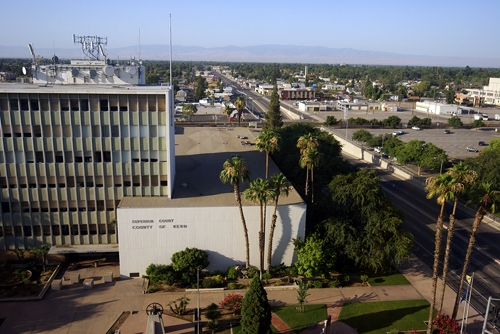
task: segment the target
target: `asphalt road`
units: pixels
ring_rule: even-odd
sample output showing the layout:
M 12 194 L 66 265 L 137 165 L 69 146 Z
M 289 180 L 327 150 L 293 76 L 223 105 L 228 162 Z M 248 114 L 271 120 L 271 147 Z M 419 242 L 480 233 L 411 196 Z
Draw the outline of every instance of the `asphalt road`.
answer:
M 391 199 L 394 206 L 404 212 L 405 218 L 403 227 L 414 235 L 415 247 L 413 252 L 432 268 L 434 251 L 435 227 L 440 208 L 436 203 L 435 199 L 427 199 L 422 185 L 416 185 L 415 182 L 404 181 L 381 169 L 375 169 L 381 177 L 381 185 L 383 190 Z M 484 314 L 488 297 L 500 298 L 500 245 L 499 241 L 500 224 L 485 218 L 481 224 L 476 235 L 476 242 L 471 257 L 467 274 L 475 273 L 475 278 L 473 286 L 473 299 L 472 304 L 480 313 Z M 457 290 L 463 262 L 475 213 L 474 209 L 466 208 L 459 204 L 456 214 L 456 227 L 452 244 L 452 250 L 449 267 L 450 271 L 448 282 L 453 289 Z M 362 162 L 357 158 L 344 154 L 344 158 L 353 164 L 372 169 L 372 166 Z M 452 203 L 446 203 L 444 212 L 446 229 L 449 215 L 452 211 Z M 441 269 L 444 253 L 444 247 L 446 243 L 446 232 L 444 232 L 442 244 L 441 259 Z

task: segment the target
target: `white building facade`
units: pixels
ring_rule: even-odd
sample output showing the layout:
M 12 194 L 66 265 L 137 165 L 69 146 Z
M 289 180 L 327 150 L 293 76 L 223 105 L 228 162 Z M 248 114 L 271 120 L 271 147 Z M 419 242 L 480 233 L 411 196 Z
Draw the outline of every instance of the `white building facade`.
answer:
M 189 207 L 170 207 L 148 208 L 134 207 L 134 198 L 125 198 L 118 209 L 120 264 L 120 274 L 125 277 L 139 277 L 145 274 L 146 269 L 151 263 L 158 264 L 170 264 L 171 255 L 188 247 L 195 247 L 208 253 L 210 264 L 207 269 L 212 270 L 227 270 L 228 266 L 245 264 L 246 258 L 245 241 L 240 214 L 237 206 Z M 273 249 L 272 266 L 283 262 L 289 266 L 293 261 L 294 253 L 292 238 L 304 237 L 305 233 L 306 213 L 306 204 L 300 204 L 278 205 L 277 222 L 273 240 Z M 258 233 L 260 225 L 260 210 L 258 205 L 243 207 L 248 231 L 250 247 L 250 264 L 259 267 Z M 274 209 L 272 205 L 267 208 L 266 247 L 266 260 L 269 234 L 270 220 Z
M 451 115 L 454 113 L 458 113 L 458 106 L 456 105 L 446 104 L 427 101 L 423 101 L 419 102 L 416 102 L 416 110 L 429 113 L 440 115 Z

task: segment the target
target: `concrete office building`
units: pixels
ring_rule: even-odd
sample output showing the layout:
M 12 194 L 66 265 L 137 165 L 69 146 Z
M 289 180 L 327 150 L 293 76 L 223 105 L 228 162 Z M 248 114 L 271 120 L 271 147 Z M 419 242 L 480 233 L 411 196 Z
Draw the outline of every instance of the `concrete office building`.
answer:
M 117 243 L 116 228 L 110 223 L 115 217 L 117 205 L 124 196 L 171 196 L 171 187 L 175 174 L 173 116 L 171 103 L 172 91 L 167 87 L 124 86 L 98 85 L 89 86 L 73 85 L 41 86 L 30 84 L 1 84 L 0 89 L 0 127 L 1 131 L 0 148 L 0 248 L 4 249 L 37 247 L 42 244 L 62 245 L 107 244 Z
M 416 110 L 439 115 L 453 115 L 453 113 L 459 113 L 459 110 L 457 105 L 448 104 L 426 101 L 422 101 L 420 102 L 416 102 Z

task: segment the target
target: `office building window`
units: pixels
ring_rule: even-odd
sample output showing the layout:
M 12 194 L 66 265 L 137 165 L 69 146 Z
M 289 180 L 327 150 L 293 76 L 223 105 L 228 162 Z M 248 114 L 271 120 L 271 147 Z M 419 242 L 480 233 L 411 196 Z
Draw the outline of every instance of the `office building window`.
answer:
M 122 125 L 121 128 L 121 133 L 122 131 L 121 136 L 123 138 L 128 138 L 129 136 L 129 127 L 126 125 Z
M 101 126 L 101 136 L 105 138 L 110 137 L 110 133 L 109 126 L 105 125 Z

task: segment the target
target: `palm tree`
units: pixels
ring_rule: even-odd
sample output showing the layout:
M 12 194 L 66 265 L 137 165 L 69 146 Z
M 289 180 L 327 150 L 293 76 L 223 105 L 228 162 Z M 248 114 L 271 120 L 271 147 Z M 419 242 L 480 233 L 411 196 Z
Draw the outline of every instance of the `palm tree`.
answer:
M 229 105 L 226 105 L 225 109 L 224 110 L 224 114 L 226 114 L 226 115 L 230 122 L 231 122 L 231 114 L 233 110 Z
M 306 176 L 305 195 L 307 196 L 308 192 L 309 176 L 309 165 L 307 156 L 306 151 L 309 150 L 316 151 L 319 145 L 317 139 L 310 134 L 299 137 L 297 142 L 297 146 L 300 150 L 301 157 L 299 161 L 300 168 L 306 168 Z
M 266 181 L 268 178 L 268 166 L 269 154 L 280 150 L 279 143 L 281 139 L 278 133 L 272 130 L 264 130 L 260 135 L 256 137 L 255 144 L 256 147 L 260 152 L 265 151 L 266 153 Z
M 242 222 L 246 245 L 246 268 L 248 269 L 250 260 L 249 251 L 249 244 L 248 233 L 244 216 L 242 208 L 241 196 L 239 188 L 240 178 L 242 183 L 249 181 L 250 173 L 243 159 L 238 157 L 234 157 L 227 160 L 223 165 L 223 169 L 220 174 L 220 180 L 225 183 L 228 182 L 234 186 L 234 191 L 236 200 L 238 204 L 241 218 Z
M 271 186 L 273 191 L 274 211 L 271 224 L 268 245 L 267 270 L 270 273 L 272 254 L 272 246 L 274 233 L 276 225 L 277 217 L 277 210 L 279 198 L 281 194 L 288 196 L 291 185 L 286 178 L 282 173 L 271 176 Z
M 323 155 L 316 149 L 306 149 L 303 153 L 300 161 L 300 165 L 303 169 L 305 166 L 307 170 L 306 172 L 310 171 L 311 175 L 311 193 L 312 197 L 311 202 L 314 203 L 314 176 L 313 172 L 315 167 L 319 167 L 320 162 Z M 306 194 L 307 196 L 308 185 L 307 176 L 306 179 Z
M 450 189 L 454 203 L 453 210 L 449 218 L 449 225 L 447 235 L 447 241 L 445 249 L 444 263 L 443 268 L 441 297 L 437 309 L 438 313 L 442 313 L 442 306 L 443 304 L 445 291 L 447 274 L 449 261 L 449 257 L 451 250 L 451 242 L 453 237 L 455 221 L 455 216 L 456 208 L 459 196 L 463 193 L 466 185 L 472 185 L 477 177 L 477 172 L 470 170 L 461 162 L 459 164 L 455 164 L 453 167 L 449 168 L 447 174 L 452 175 L 455 179 L 455 183 L 450 185 Z
M 245 101 L 243 97 L 242 96 L 238 96 L 240 97 L 237 97 L 234 103 L 234 104 L 237 109 L 238 113 L 238 126 L 240 126 L 241 116 L 242 111 L 245 107 Z
M 436 297 L 436 292 L 438 273 L 438 268 L 440 252 L 440 246 L 442 237 L 443 217 L 444 203 L 449 200 L 451 195 L 450 190 L 450 184 L 454 183 L 454 177 L 448 174 L 441 174 L 436 177 L 430 177 L 426 179 L 426 191 L 428 192 L 427 197 L 429 199 L 438 195 L 437 202 L 441 207 L 441 208 L 436 227 L 435 246 L 433 270 L 433 279 L 431 301 L 429 319 L 427 333 L 430 334 L 432 330 L 432 323 L 434 312 Z
M 265 214 L 266 206 L 268 199 L 273 197 L 273 191 L 268 180 L 263 180 L 262 178 L 258 178 L 255 180 L 250 182 L 250 186 L 244 193 L 246 200 L 256 203 L 260 204 L 260 223 L 259 240 L 260 262 L 260 278 L 261 280 L 264 268 L 264 256 L 265 234 Z
M 487 213 L 489 209 L 494 215 L 496 207 L 496 203 L 500 198 L 500 191 L 492 189 L 492 183 L 486 182 L 481 184 L 472 191 L 470 199 L 467 204 L 474 204 L 478 205 L 478 209 L 476 215 L 472 228 L 472 233 L 470 237 L 465 257 L 459 286 L 453 311 L 452 318 L 456 318 L 461 292 L 465 278 L 471 253 L 475 242 L 475 234 L 483 218 Z

